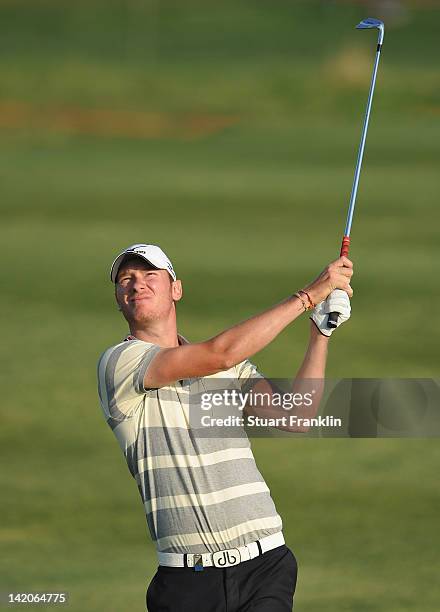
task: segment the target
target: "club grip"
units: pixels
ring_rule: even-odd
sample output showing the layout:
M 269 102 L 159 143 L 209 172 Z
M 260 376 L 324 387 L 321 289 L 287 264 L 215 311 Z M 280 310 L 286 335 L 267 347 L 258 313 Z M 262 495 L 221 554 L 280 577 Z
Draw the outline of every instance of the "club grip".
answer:
M 348 257 L 350 245 L 350 237 L 348 236 L 344 236 L 342 240 L 342 243 L 340 251 L 340 257 L 344 256 Z
M 340 251 L 340 257 L 344 256 L 348 258 L 350 243 L 350 236 L 343 236 L 342 243 Z M 331 312 L 328 317 L 327 326 L 328 328 L 333 329 L 337 327 L 337 323 L 339 315 L 339 312 Z
M 339 317 L 339 313 L 337 312 L 331 312 L 328 317 L 327 326 L 328 328 L 333 329 L 337 327 L 337 322 Z

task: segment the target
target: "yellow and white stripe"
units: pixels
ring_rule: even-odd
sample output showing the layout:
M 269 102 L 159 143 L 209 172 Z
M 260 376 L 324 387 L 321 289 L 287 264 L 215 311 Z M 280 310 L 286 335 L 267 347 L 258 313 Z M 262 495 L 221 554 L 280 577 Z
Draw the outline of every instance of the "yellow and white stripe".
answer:
M 222 462 L 243 459 L 253 459 L 253 455 L 252 450 L 248 447 L 243 448 L 230 448 L 213 452 L 196 455 L 169 455 L 149 456 L 142 459 L 138 460 L 138 473 L 141 474 L 147 471 L 158 469 L 175 468 L 193 468 L 209 466 Z
M 243 522 L 230 528 L 219 531 L 208 533 L 197 533 L 177 534 L 156 539 L 156 544 L 158 551 L 165 551 L 171 547 L 177 546 L 185 548 L 202 544 L 206 546 L 223 546 L 223 543 L 231 542 L 240 537 L 253 532 L 263 532 L 270 530 L 282 529 L 282 518 L 278 515 Z
M 155 498 L 146 501 L 144 505 L 147 513 L 155 512 L 159 510 L 174 508 L 180 508 L 192 506 L 197 507 L 205 507 L 210 505 L 219 504 L 233 499 L 261 493 L 269 493 L 269 490 L 265 482 L 253 482 L 255 483 L 244 484 L 227 488 L 220 490 L 207 493 L 200 493 L 184 494 L 172 496 L 167 496 Z

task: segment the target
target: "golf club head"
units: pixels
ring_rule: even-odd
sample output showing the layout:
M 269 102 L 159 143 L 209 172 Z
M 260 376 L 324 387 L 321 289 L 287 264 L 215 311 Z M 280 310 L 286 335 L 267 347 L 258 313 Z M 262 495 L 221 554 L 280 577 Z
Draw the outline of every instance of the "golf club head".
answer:
M 379 30 L 379 44 L 382 44 L 383 39 L 384 35 L 384 23 L 380 20 L 373 18 L 368 18 L 361 21 L 356 27 L 356 29 L 370 29 L 375 28 Z

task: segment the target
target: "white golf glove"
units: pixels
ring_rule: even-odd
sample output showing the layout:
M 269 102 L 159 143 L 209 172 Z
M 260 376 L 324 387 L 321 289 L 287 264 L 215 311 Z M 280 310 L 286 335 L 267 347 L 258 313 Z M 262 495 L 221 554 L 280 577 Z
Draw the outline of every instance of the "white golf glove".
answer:
M 335 329 L 327 327 L 328 314 L 332 312 L 336 312 L 340 313 L 338 318 L 337 325 L 338 327 L 350 318 L 351 311 L 350 300 L 346 292 L 339 289 L 334 289 L 327 298 L 327 299 L 317 304 L 312 313 L 311 317 L 321 333 L 329 337 Z

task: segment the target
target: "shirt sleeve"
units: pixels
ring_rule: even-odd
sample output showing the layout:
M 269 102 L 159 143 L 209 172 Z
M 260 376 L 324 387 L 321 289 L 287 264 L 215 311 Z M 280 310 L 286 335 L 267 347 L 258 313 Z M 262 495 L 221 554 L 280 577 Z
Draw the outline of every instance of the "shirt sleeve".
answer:
M 140 401 L 146 392 L 143 384 L 145 373 L 156 354 L 162 349 L 158 345 L 135 340 L 124 342 L 106 351 L 100 359 L 98 366 L 98 378 L 99 394 L 102 407 L 107 418 L 111 418 L 120 421 L 132 415 L 136 408 L 140 405 Z
M 242 391 L 245 392 L 249 391 L 258 381 L 265 378 L 263 374 L 261 374 L 257 368 L 252 362 L 248 360 L 244 360 L 235 366 L 236 373 L 238 381 Z

